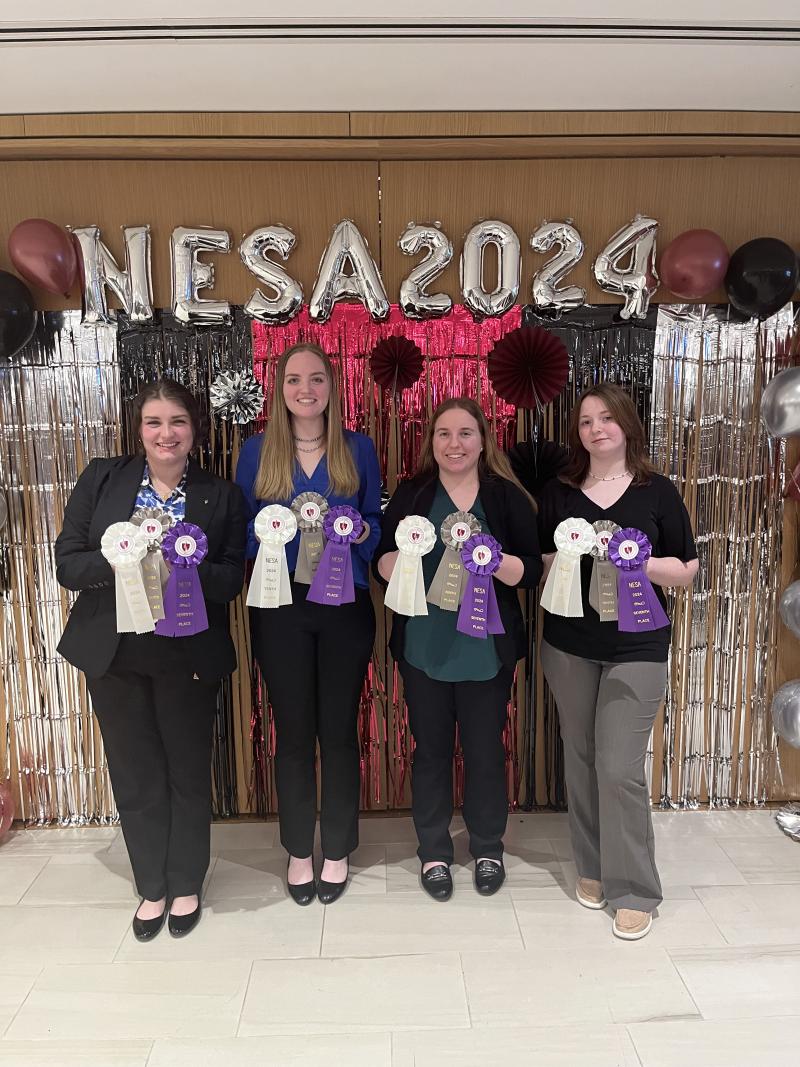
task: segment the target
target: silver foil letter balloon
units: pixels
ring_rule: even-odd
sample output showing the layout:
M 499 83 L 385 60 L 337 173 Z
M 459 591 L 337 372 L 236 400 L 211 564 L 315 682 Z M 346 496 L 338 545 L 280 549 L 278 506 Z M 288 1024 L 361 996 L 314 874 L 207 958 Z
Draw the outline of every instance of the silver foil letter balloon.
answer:
M 800 747 L 800 681 L 796 680 L 787 683 L 780 687 L 774 696 L 772 704 L 772 713 L 774 729 L 781 738 L 794 747 Z
M 520 284 L 520 243 L 516 232 L 506 223 L 495 220 L 484 220 L 474 225 L 466 235 L 460 262 L 461 285 L 463 301 L 477 318 L 501 316 L 513 306 L 518 296 Z M 490 291 L 485 288 L 483 280 L 485 250 L 488 245 L 493 245 L 497 248 L 498 264 L 497 285 Z
M 530 238 L 530 246 L 534 252 L 545 253 L 558 246 L 558 253 L 534 274 L 532 286 L 533 303 L 538 310 L 560 314 L 576 309 L 586 303 L 586 290 L 578 285 L 558 286 L 584 255 L 584 243 L 577 229 L 568 221 L 544 221 Z
M 79 249 L 82 265 L 83 312 L 81 321 L 83 325 L 107 324 L 113 321 L 108 308 L 106 290 L 110 289 L 118 299 L 132 322 L 147 322 L 153 319 L 151 267 L 151 247 L 150 226 L 144 225 L 123 227 L 125 254 L 125 270 L 120 268 L 111 252 L 101 240 L 99 227 L 93 225 L 71 229 Z
M 355 224 L 350 220 L 342 220 L 335 227 L 327 247 L 323 255 L 309 305 L 309 316 L 313 321 L 324 323 L 329 319 L 336 302 L 348 299 L 363 302 L 374 320 L 381 321 L 389 315 L 390 304 L 377 265 L 371 255 L 365 239 Z M 351 273 L 345 273 L 345 266 L 350 266 Z
M 624 304 L 620 312 L 621 319 L 642 318 L 646 317 L 651 296 L 657 291 L 659 281 L 656 269 L 656 241 L 658 229 L 658 221 L 638 214 L 633 220 L 616 232 L 594 262 L 594 274 L 600 288 L 607 292 L 623 296 Z M 627 257 L 628 264 L 622 264 Z
M 800 433 L 800 367 L 790 367 L 776 374 L 767 384 L 763 392 L 761 402 L 761 420 L 768 433 L 774 437 L 782 437 Z
M 452 299 L 445 293 L 427 294 L 427 288 L 445 269 L 452 259 L 453 247 L 449 238 L 436 226 L 410 224 L 398 240 L 398 246 L 405 255 L 415 255 L 425 249 L 429 253 L 409 274 L 401 283 L 399 301 L 403 314 L 410 319 L 420 320 L 440 317 L 449 313 L 453 305 Z
M 266 324 L 279 325 L 287 323 L 301 310 L 303 297 L 302 286 L 288 275 L 286 271 L 266 256 L 268 252 L 276 252 L 285 262 L 297 241 L 295 235 L 290 229 L 280 225 L 260 227 L 247 235 L 239 245 L 240 256 L 248 269 L 276 294 L 270 299 L 257 288 L 244 306 L 245 313 Z
M 172 312 L 176 319 L 184 324 L 207 325 L 224 323 L 230 320 L 231 308 L 227 301 L 203 299 L 198 296 L 199 290 L 214 287 L 214 268 L 212 264 L 199 261 L 198 256 L 201 252 L 228 252 L 230 248 L 230 236 L 227 231 L 204 227 L 178 227 L 173 230 L 171 238 L 172 280 Z

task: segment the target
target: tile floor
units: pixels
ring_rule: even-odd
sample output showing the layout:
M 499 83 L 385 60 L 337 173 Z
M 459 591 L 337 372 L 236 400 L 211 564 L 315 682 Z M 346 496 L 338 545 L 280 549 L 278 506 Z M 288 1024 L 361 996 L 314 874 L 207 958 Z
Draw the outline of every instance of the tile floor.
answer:
M 139 945 L 129 930 L 136 897 L 123 843 L 116 828 L 15 831 L 0 846 L 0 1067 L 335 1067 L 438 1067 L 514 1063 L 552 1067 L 739 1067 L 796 1065 L 800 1043 L 800 845 L 783 836 L 769 811 L 657 813 L 654 817 L 665 899 L 650 937 L 633 945 L 612 938 L 609 913 L 583 910 L 573 901 L 575 879 L 565 815 L 513 815 L 506 838 L 509 881 L 497 897 L 483 901 L 472 889 L 463 823 L 456 818 L 456 893 L 446 906 L 430 901 L 419 889 L 413 827 L 406 817 L 366 817 L 349 892 L 333 906 L 299 909 L 285 896 L 285 857 L 276 840 L 276 823 L 215 824 L 203 921 L 187 940 L 174 942 L 164 931 L 153 944 Z

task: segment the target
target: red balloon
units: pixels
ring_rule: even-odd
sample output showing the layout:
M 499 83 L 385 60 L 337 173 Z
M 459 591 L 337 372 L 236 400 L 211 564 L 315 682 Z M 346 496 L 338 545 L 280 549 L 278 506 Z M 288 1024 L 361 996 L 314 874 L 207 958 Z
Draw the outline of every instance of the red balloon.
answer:
M 0 781 L 0 839 L 10 828 L 14 818 L 14 801 L 9 781 Z
M 20 275 L 33 285 L 55 294 L 68 295 L 74 286 L 78 267 L 76 250 L 70 234 L 61 227 L 45 219 L 34 218 L 25 220 L 13 228 L 8 240 L 8 249 L 11 261 Z
M 678 297 L 688 300 L 697 300 L 707 296 L 722 285 L 728 266 L 730 255 L 726 245 L 720 236 L 712 231 L 703 229 L 688 230 L 673 239 L 661 255 L 658 267 L 662 284 Z

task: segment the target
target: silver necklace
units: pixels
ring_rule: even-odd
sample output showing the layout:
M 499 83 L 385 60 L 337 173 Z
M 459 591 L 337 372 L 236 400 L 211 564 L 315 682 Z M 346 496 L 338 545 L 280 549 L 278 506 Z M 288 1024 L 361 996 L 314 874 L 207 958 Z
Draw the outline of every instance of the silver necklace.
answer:
M 305 448 L 296 443 L 295 447 L 297 452 L 308 453 L 313 453 L 322 449 L 322 445 L 315 445 L 309 448 Z
M 293 441 L 308 444 L 320 441 L 323 437 L 325 433 L 321 433 L 313 438 L 308 439 L 300 438 L 296 436 L 293 436 Z
M 625 471 L 620 474 L 611 476 L 599 477 L 589 471 L 589 476 L 594 480 L 598 482 L 609 482 L 621 479 L 630 476 L 629 472 Z

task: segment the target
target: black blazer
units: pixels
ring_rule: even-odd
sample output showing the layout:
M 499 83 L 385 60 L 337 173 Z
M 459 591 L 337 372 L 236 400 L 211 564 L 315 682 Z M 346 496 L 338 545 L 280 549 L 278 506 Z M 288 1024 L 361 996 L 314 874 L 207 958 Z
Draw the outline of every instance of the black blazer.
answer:
M 480 478 L 480 496 L 491 533 L 500 543 L 503 550 L 522 559 L 524 570 L 518 588 L 535 588 L 539 583 L 543 569 L 539 545 L 536 515 L 530 501 L 515 484 L 501 477 L 486 475 Z M 427 516 L 433 503 L 438 483 L 438 475 L 413 479 L 398 486 L 387 507 L 382 528 L 382 536 L 373 558 L 373 574 L 383 586 L 388 585 L 377 569 L 378 560 L 386 553 L 396 550 L 395 533 L 401 519 L 412 514 Z M 504 666 L 513 668 L 517 661 L 526 655 L 527 645 L 524 621 L 516 588 L 498 580 L 494 583 L 501 619 L 506 633 L 494 637 L 496 650 Z M 394 613 L 389 647 L 395 661 L 403 661 L 406 616 Z
M 63 527 L 55 545 L 57 581 L 67 589 L 80 592 L 71 612 L 57 651 L 89 677 L 100 677 L 107 672 L 117 651 L 121 634 L 116 631 L 116 609 L 113 570 L 100 551 L 101 536 L 112 523 L 130 519 L 144 472 L 143 455 L 93 459 L 78 480 L 66 506 Z M 247 527 L 243 495 L 237 486 L 206 471 L 190 459 L 186 487 L 186 521 L 197 524 L 207 535 L 209 550 L 198 571 L 206 602 L 209 630 L 183 638 L 162 638 L 175 644 L 176 662 L 205 681 L 214 681 L 232 672 L 236 666 L 236 653 L 230 634 L 227 604 L 241 592 L 244 576 L 244 556 Z

